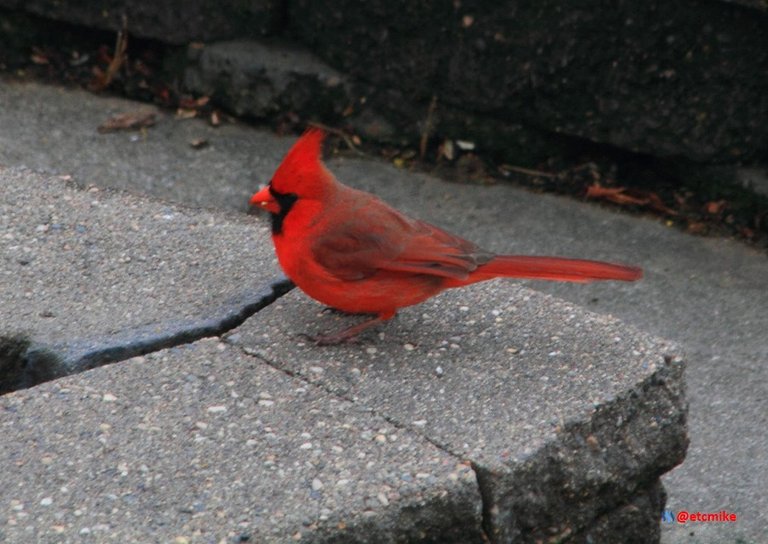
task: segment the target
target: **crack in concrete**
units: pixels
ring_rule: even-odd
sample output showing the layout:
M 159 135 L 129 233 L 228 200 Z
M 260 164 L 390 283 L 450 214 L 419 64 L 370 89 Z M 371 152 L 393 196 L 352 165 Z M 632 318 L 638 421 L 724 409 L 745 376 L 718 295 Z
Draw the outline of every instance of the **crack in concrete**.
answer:
M 281 278 L 254 292 L 242 294 L 224 304 L 210 317 L 173 323 L 164 323 L 126 330 L 119 334 L 88 341 L 78 341 L 52 346 L 37 344 L 26 335 L 0 336 L 0 394 L 17 389 L 33 386 L 41 382 L 156 351 L 191 343 L 204 338 L 218 337 L 250 356 L 284 374 L 335 397 L 355 404 L 374 416 L 379 417 L 400 431 L 412 433 L 461 463 L 468 463 L 472 470 L 480 499 L 480 529 L 486 542 L 498 541 L 494 528 L 498 523 L 498 508 L 493 498 L 493 474 L 486 468 L 452 450 L 449 446 L 425 434 L 419 430 L 321 382 L 312 381 L 304 374 L 288 369 L 271 360 L 263 351 L 238 344 L 227 339 L 225 334 L 243 323 L 247 319 L 291 290 L 295 286 L 286 278 Z
M 247 356 L 255 358 L 272 368 L 311 387 L 316 388 L 332 396 L 355 404 L 373 415 L 381 418 L 400 431 L 412 432 L 436 448 L 452 457 L 461 463 L 468 463 L 475 475 L 475 482 L 478 488 L 478 493 L 481 499 L 481 524 L 480 528 L 485 542 L 494 542 L 490 537 L 493 533 L 491 529 L 492 519 L 488 500 L 490 496 L 488 489 L 484 489 L 484 484 L 480 479 L 479 467 L 474 462 L 459 455 L 446 445 L 420 432 L 414 427 L 401 422 L 389 415 L 381 413 L 374 408 L 359 402 L 352 397 L 339 392 L 321 382 L 313 382 L 303 374 L 286 368 L 271 360 L 259 350 L 251 348 L 229 341 L 228 344 L 239 349 Z
M 491 490 L 491 486 L 487 480 L 490 476 L 489 472 L 474 461 L 469 460 L 470 465 L 474 473 L 481 499 L 481 529 L 486 542 L 495 542 L 494 538 L 493 521 L 496 515 L 492 510 L 494 502 Z
M 513 526 L 509 519 L 499 524 L 499 506 L 494 498 L 494 473 L 491 467 L 484 467 L 471 459 L 466 458 L 454 451 L 447 445 L 421 432 L 415 428 L 375 409 L 321 382 L 312 381 L 304 374 L 284 367 L 269 358 L 263 351 L 238 344 L 225 338 L 229 344 L 239 349 L 246 355 L 257 359 L 263 363 L 288 376 L 297 379 L 308 386 L 319 389 L 332 396 L 355 404 L 375 416 L 380 417 L 400 431 L 412 432 L 433 446 L 462 463 L 468 463 L 474 474 L 480 500 L 481 513 L 480 520 L 480 528 L 484 542 L 492 543 L 507 540 L 508 535 L 499 535 L 498 527 Z M 640 388 L 644 389 L 646 385 L 657 381 L 674 370 L 671 365 L 681 363 L 680 359 L 664 356 L 665 366 L 641 383 Z M 630 504 L 635 496 L 634 494 L 624 503 L 619 503 L 609 510 L 599 508 L 594 520 L 618 510 L 624 504 Z M 589 435 L 581 426 L 575 426 L 565 431 L 565 435 Z M 620 397 L 607 404 L 611 410 L 621 408 L 626 402 L 626 398 Z M 646 484 L 652 486 L 654 481 L 659 482 L 657 474 L 647 482 L 640 482 L 636 488 L 643 488 Z M 553 537 L 547 541 L 560 541 L 568 538 L 572 529 L 568 528 L 568 534 Z M 584 531 L 588 527 L 580 527 L 578 531 Z M 670 403 L 674 404 L 674 399 L 670 399 Z M 547 446 L 552 447 L 553 442 Z M 673 465 L 677 463 L 667 463 Z
M 152 352 L 191 343 L 204 338 L 220 336 L 240 325 L 247 319 L 291 290 L 295 285 L 286 278 L 280 278 L 254 292 L 242 294 L 222 306 L 210 317 L 170 323 L 159 323 L 126 330 L 110 336 L 51 345 L 36 342 L 28 335 L 9 335 L 0 337 L 0 394 L 29 387 L 54 379 Z

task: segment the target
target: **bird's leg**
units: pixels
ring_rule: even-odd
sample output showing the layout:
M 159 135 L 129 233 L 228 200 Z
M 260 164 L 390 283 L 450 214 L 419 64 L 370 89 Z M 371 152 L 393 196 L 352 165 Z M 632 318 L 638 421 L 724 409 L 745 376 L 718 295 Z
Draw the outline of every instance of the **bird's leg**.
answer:
M 326 335 L 320 335 L 310 338 L 318 345 L 336 345 L 353 341 L 359 334 L 381 322 L 390 319 L 395 315 L 395 311 L 383 312 L 374 316 L 370 319 L 356 325 L 343 330 L 337 333 Z
M 328 306 L 322 309 L 321 312 L 323 314 L 330 314 L 342 316 L 361 315 L 359 314 L 355 314 L 347 312 Z

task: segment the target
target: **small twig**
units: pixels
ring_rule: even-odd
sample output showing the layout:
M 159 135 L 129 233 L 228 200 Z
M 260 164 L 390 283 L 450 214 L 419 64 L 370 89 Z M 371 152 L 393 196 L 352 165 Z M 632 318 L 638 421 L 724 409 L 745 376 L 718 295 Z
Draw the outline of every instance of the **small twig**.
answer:
M 104 73 L 99 75 L 91 86 L 93 91 L 101 91 L 107 88 L 111 83 L 115 75 L 120 69 L 127 59 L 128 34 L 127 29 L 127 17 L 125 13 L 122 17 L 122 28 L 117 34 L 114 54 Z
M 352 139 L 343 130 L 339 129 L 317 122 L 310 121 L 306 124 L 313 127 L 318 128 L 328 133 L 333 134 L 343 139 L 349 148 L 357 154 L 364 155 L 357 147 Z
M 539 177 L 550 178 L 556 178 L 560 175 L 541 171 L 507 164 L 504 164 L 500 167 L 504 170 L 512 171 L 526 175 Z
M 436 95 L 433 95 L 427 111 L 427 114 L 421 134 L 419 149 L 421 159 L 425 159 L 426 151 L 429 137 L 432 131 L 434 113 L 436 109 L 437 101 Z
M 581 170 L 599 170 L 598 166 L 592 162 L 587 162 L 572 167 L 566 170 L 572 172 L 577 172 Z
M 116 39 L 115 52 L 114 58 L 107 68 L 107 75 L 109 79 L 117 72 L 127 59 L 128 35 L 128 29 L 127 16 L 123 13 L 121 30 L 119 31 Z

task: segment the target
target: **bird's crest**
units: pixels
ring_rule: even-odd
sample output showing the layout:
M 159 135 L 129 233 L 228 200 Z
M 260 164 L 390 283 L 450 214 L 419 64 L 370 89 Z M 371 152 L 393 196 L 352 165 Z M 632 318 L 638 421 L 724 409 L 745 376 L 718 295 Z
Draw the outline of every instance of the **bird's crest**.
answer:
M 271 183 L 274 190 L 284 194 L 295 194 L 300 198 L 310 198 L 319 196 L 334 180 L 333 176 L 324 166 L 321 159 L 322 143 L 326 134 L 320 129 L 310 128 L 302 135 L 288 152 L 272 178 Z

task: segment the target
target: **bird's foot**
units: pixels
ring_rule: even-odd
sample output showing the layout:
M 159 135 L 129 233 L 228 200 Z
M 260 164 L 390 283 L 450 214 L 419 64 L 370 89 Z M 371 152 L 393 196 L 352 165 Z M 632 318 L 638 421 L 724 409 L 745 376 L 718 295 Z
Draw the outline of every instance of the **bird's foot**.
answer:
M 322 314 L 329 314 L 341 316 L 347 316 L 358 315 L 356 314 L 350 313 L 339 309 L 328 306 L 329 307 L 324 307 L 321 311 Z
M 359 338 L 357 335 L 353 336 L 346 336 L 340 333 L 323 335 L 323 334 L 312 335 L 304 333 L 300 333 L 296 336 L 306 340 L 317 346 L 329 346 L 345 344 L 355 344 L 359 343 Z
M 345 344 L 356 343 L 360 334 L 366 330 L 379 323 L 392 317 L 394 313 L 386 313 L 381 315 L 377 315 L 368 320 L 333 334 L 312 336 L 305 334 L 299 335 L 305 337 L 319 346 L 325 346 Z

